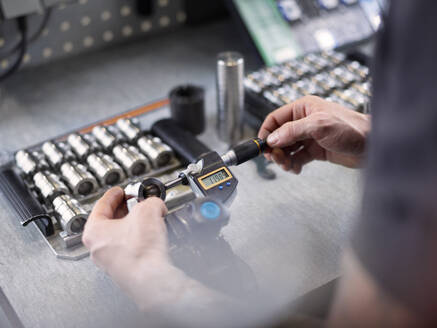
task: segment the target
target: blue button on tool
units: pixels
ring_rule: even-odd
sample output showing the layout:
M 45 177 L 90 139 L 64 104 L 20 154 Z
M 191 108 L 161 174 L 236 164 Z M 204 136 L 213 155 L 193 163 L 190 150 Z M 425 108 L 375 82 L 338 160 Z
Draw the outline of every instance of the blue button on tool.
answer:
M 203 217 L 209 220 L 213 220 L 217 219 L 220 215 L 221 213 L 221 209 L 219 205 L 214 202 L 209 201 L 204 203 L 200 206 L 200 212 Z
M 219 190 L 223 190 L 223 185 L 221 185 L 217 188 L 219 188 Z
M 231 186 L 231 182 L 226 182 L 226 186 L 229 186 L 227 187 Z

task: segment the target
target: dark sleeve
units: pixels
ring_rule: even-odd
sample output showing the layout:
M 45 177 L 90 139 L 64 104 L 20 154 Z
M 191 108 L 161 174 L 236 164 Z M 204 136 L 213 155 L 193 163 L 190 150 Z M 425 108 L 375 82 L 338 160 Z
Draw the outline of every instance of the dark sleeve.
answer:
M 352 238 L 352 246 L 360 261 L 382 289 L 405 305 L 424 315 L 437 317 L 437 222 L 437 0 L 393 0 L 383 33 L 379 39 L 379 47 L 374 67 L 373 125 L 371 134 L 362 213 Z

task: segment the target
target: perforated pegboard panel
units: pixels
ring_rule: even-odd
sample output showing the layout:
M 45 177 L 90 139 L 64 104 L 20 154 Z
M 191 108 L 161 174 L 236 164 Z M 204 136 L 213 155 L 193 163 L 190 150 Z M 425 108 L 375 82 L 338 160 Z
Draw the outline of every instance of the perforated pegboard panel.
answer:
M 48 23 L 38 39 L 30 43 L 23 62 L 22 68 L 42 64 L 60 58 L 98 49 L 126 41 L 131 39 L 144 37 L 177 27 L 185 22 L 186 15 L 183 9 L 182 0 L 153 0 L 153 10 L 151 15 L 146 17 L 136 13 L 136 0 L 79 0 L 67 5 L 63 4 L 53 7 Z M 5 70 L 12 65 L 18 55 L 9 53 L 17 45 L 20 39 L 15 20 L 0 23 L 0 72 Z M 32 35 L 39 27 L 44 17 L 43 13 L 28 16 L 28 35 Z

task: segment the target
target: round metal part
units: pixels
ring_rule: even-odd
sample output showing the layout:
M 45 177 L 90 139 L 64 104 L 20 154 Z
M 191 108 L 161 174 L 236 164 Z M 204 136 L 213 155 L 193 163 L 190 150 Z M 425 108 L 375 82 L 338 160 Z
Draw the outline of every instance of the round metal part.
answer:
M 166 196 L 166 188 L 165 186 L 159 179 L 155 178 L 148 178 L 141 182 L 141 184 L 138 190 L 138 200 L 142 200 L 146 199 L 150 197 L 158 197 L 162 199 L 163 200 L 165 200 Z
M 131 141 L 136 139 L 140 135 L 141 131 L 133 122 L 129 119 L 122 118 L 117 121 L 116 124 L 119 130 Z
M 42 146 L 42 150 L 49 162 L 52 166 L 57 167 L 62 163 L 64 157 L 62 152 L 60 150 L 53 142 L 49 141 L 45 142 Z
M 97 126 L 93 128 L 92 133 L 103 147 L 107 149 L 112 148 L 116 143 L 116 137 L 110 132 L 109 132 L 107 128 L 102 126 Z
M 148 157 L 152 164 L 155 169 L 166 165 L 170 162 L 173 157 L 173 151 L 169 146 L 162 142 L 160 138 L 156 137 L 146 136 L 142 136 L 144 137 L 139 138 L 137 142 L 138 146 L 143 153 Z
M 137 176 L 141 175 L 145 173 L 150 170 L 150 165 L 146 157 L 138 151 L 138 149 L 132 146 L 125 144 L 122 145 L 118 145 L 113 148 L 113 153 L 115 158 L 122 166 L 125 169 L 129 176 Z
M 83 158 L 85 158 L 91 151 L 91 147 L 84 139 L 81 135 L 75 133 L 70 135 L 69 135 L 67 140 L 69 144 L 78 157 Z
M 90 168 L 103 186 L 110 185 L 114 185 L 119 183 L 123 180 L 124 176 L 123 170 L 121 168 L 110 156 L 100 153 L 92 154 L 87 157 L 87 162 Z
M 33 173 L 37 170 L 38 166 L 36 161 L 30 153 L 24 150 L 19 150 L 15 155 L 15 159 L 17 167 L 18 167 L 27 175 L 29 175 Z
M 43 172 L 39 172 L 34 175 L 33 180 L 36 187 L 41 193 L 44 198 L 50 200 L 60 195 L 69 193 L 67 186 L 60 180 L 58 176 L 50 172 L 47 171 Z
M 90 194 L 98 188 L 97 182 L 94 176 L 87 170 L 85 166 L 77 163 L 70 163 L 68 162 L 61 165 L 60 169 L 63 177 L 73 191 L 73 194 L 85 196 Z
M 79 202 L 75 199 L 67 195 L 62 195 L 55 198 L 53 202 L 53 206 L 58 216 L 60 224 L 65 232 L 69 235 L 77 234 L 82 232 L 85 224 L 88 217 L 88 213 L 82 208 Z

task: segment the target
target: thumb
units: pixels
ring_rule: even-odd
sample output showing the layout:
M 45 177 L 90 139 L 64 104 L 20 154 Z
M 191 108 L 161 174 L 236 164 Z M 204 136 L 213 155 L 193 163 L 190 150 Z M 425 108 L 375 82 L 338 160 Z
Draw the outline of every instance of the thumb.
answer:
M 142 201 L 134 206 L 132 212 L 132 216 L 140 219 L 146 217 L 158 218 L 160 219 L 166 215 L 168 211 L 164 201 L 157 197 L 151 197 Z
M 287 122 L 280 127 L 274 131 L 268 136 L 267 141 L 268 146 L 272 147 L 281 148 L 293 145 L 297 142 L 307 139 L 311 138 L 312 121 L 310 116 L 294 121 Z
M 113 219 L 117 208 L 121 205 L 124 200 L 124 192 L 122 188 L 118 187 L 114 187 L 105 192 L 105 193 L 97 202 L 94 206 L 91 214 L 89 217 L 88 221 L 94 220 L 105 219 Z

